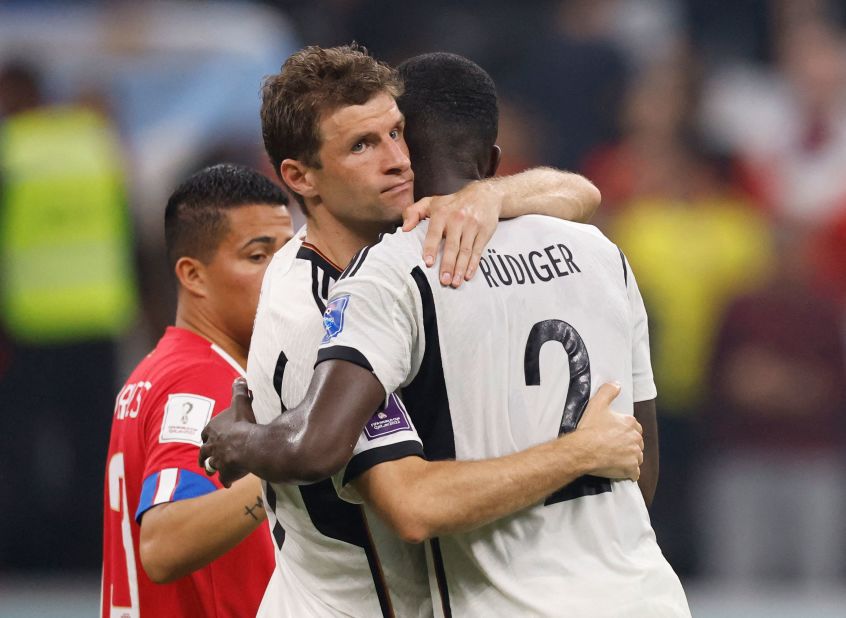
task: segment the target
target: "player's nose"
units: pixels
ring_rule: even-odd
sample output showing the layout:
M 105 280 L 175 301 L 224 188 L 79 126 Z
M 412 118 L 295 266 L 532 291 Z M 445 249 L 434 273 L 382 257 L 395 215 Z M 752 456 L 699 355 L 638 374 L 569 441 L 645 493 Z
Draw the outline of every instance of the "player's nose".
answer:
M 410 160 L 407 147 L 401 138 L 400 140 L 389 140 L 385 142 L 384 166 L 386 173 L 393 174 L 399 174 L 407 172 L 410 168 Z

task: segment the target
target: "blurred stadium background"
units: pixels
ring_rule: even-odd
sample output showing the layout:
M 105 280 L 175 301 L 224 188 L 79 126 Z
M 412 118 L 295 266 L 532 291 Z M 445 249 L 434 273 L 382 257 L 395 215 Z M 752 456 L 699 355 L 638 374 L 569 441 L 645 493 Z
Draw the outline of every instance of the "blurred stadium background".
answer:
M 272 2 L 28 1 L 0 0 L 0 521 L 0 616 L 81 616 L 95 613 L 99 590 L 103 462 L 116 388 L 171 320 L 175 299 L 163 256 L 162 215 L 169 190 L 188 173 L 215 161 L 234 161 L 256 166 L 272 176 L 261 145 L 258 117 L 259 82 L 303 44 L 332 45 L 357 40 L 391 63 L 428 50 L 452 50 L 472 58 L 492 73 L 501 91 L 503 174 L 542 164 L 580 171 L 599 185 L 605 200 L 594 222 L 628 253 L 649 309 L 661 428 L 661 478 L 652 516 L 660 545 L 686 584 L 694 617 L 842 616 L 846 605 L 846 368 L 846 4 L 821 0 L 471 0 L 457 1 L 297 0 Z M 33 104 L 40 112 L 23 120 L 18 111 Z

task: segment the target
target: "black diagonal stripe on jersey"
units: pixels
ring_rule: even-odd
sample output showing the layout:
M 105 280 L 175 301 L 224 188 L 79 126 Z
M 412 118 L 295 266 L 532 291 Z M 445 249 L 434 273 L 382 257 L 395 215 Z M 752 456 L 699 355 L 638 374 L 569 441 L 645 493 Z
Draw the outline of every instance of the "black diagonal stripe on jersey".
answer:
M 328 301 L 329 294 L 329 290 L 331 283 L 337 277 L 332 277 L 329 272 L 324 271 L 324 276 L 323 276 L 321 289 L 320 291 L 321 297 L 324 301 Z
M 384 462 L 393 461 L 409 456 L 415 456 L 424 457 L 423 449 L 420 443 L 414 440 L 408 440 L 364 451 L 354 456 L 347 464 L 343 477 L 342 484 L 346 485 L 374 466 Z
M 430 542 L 435 573 L 437 583 L 441 600 L 442 610 L 445 618 L 452 618 L 447 581 L 444 564 L 441 550 L 438 538 L 432 538 Z
M 274 389 L 279 397 L 283 412 L 287 409 L 282 398 L 281 392 L 284 374 L 288 360 L 284 352 L 285 351 L 280 351 L 276 364 L 272 380 Z
M 299 486 L 299 490 L 310 519 L 316 530 L 325 536 L 351 544 L 363 549 L 367 558 L 383 617 L 393 617 L 393 612 L 377 553 L 372 541 L 361 507 L 342 501 L 337 495 L 331 479 L 326 479 L 315 484 Z
M 276 494 L 271 485 L 265 481 L 262 482 L 265 490 L 265 498 L 270 511 L 275 515 L 277 500 Z M 272 534 L 279 550 L 281 550 L 285 539 L 286 533 L 278 518 L 272 528 Z
M 316 265 L 322 270 L 337 279 L 341 272 L 337 267 L 315 250 L 308 246 L 302 245 L 297 253 L 297 259 L 302 259 L 307 260 Z
M 309 261 L 312 266 L 312 294 L 316 304 L 321 313 L 325 312 L 326 306 L 326 302 L 328 299 L 329 287 L 332 280 L 337 280 L 341 275 L 341 271 L 318 252 L 310 247 L 304 245 L 300 247 L 297 253 L 297 259 L 301 259 Z
M 620 255 L 622 263 L 624 277 L 624 281 L 627 287 L 628 268 L 627 270 L 627 268 L 626 259 L 621 249 L 618 248 Z
M 370 249 L 370 246 L 366 246 L 359 251 L 353 258 L 350 263 L 341 275 L 340 279 L 354 276 L 364 262 Z
M 414 379 L 408 386 L 403 388 L 403 400 L 421 439 L 427 459 L 432 460 L 455 459 L 455 440 L 441 357 L 437 319 L 432 291 L 425 274 L 420 267 L 415 267 L 411 274 L 417 285 L 422 302 L 425 350 L 420 369 Z
M 320 288 L 321 284 L 320 282 L 322 271 L 314 262 L 312 265 L 312 294 L 316 304 L 322 315 L 326 310 L 326 305 L 320 294 Z

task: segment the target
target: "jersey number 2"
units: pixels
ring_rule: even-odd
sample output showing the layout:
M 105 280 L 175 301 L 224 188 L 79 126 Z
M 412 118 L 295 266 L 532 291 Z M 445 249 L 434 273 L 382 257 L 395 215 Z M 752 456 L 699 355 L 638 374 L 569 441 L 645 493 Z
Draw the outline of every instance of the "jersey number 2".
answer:
M 551 319 L 536 323 L 531 329 L 525 350 L 524 361 L 525 382 L 527 386 L 540 385 L 540 374 L 539 361 L 540 351 L 544 344 L 550 341 L 556 341 L 561 343 L 568 357 L 570 377 L 566 399 L 558 436 L 575 430 L 583 414 L 589 399 L 591 387 L 590 364 L 588 353 L 583 340 L 575 328 L 567 322 Z M 611 491 L 611 482 L 607 479 L 586 474 L 555 492 L 547 498 L 544 504 L 549 505 L 568 500 Z

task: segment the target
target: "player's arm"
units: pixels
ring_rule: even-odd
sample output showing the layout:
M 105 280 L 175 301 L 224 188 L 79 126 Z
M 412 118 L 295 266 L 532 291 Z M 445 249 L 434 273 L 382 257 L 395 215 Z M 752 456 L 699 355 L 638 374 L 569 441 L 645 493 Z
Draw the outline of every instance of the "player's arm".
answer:
M 591 182 L 578 174 L 545 167 L 538 167 L 511 176 L 491 178 L 470 183 L 454 194 L 424 198 L 405 210 L 403 229 L 409 231 L 425 218 L 430 218 L 429 225 L 423 248 L 424 261 L 429 266 L 433 266 L 442 238 L 444 242 L 443 254 L 440 261 L 441 283 L 458 287 L 463 280 L 469 280 L 474 274 L 484 249 L 493 234 L 499 219 L 506 219 L 528 214 L 542 214 L 573 221 L 587 222 L 601 203 L 601 193 Z
M 651 506 L 656 491 L 659 473 L 659 455 L 658 432 L 655 398 L 647 401 L 638 402 L 634 403 L 634 416 L 642 426 L 644 447 L 640 478 L 637 481 L 647 507 Z
M 258 425 L 251 421 L 252 413 L 245 380 L 235 380 L 230 408 L 213 418 L 202 432 L 203 445 L 200 451 L 200 463 L 210 459 L 210 464 L 220 472 L 220 482 L 227 486 L 245 474 L 252 473 L 269 482 L 307 484 L 328 478 L 338 472 L 351 458 L 355 444 L 366 423 L 385 400 L 385 390 L 372 372 L 355 363 L 337 359 L 322 362 L 316 367 L 305 398 L 297 407 L 288 410 L 268 424 Z
M 558 489 L 586 474 L 616 479 L 628 478 L 637 481 L 643 446 L 640 429 L 633 417 L 616 414 L 609 407 L 620 388 L 605 384 L 590 401 L 578 429 L 557 439 L 511 455 L 479 461 L 452 461 L 430 462 L 415 456 L 378 464 L 353 481 L 356 491 L 401 538 L 409 542 L 420 542 L 433 537 L 470 530 L 536 504 Z
M 140 523 L 140 559 L 147 574 L 155 583 L 167 583 L 182 577 L 206 565 L 231 550 L 251 533 L 267 518 L 261 498 L 262 492 L 260 480 L 254 476 L 248 476 L 233 484 L 230 490 L 219 490 L 197 497 L 156 505 L 145 512 Z

